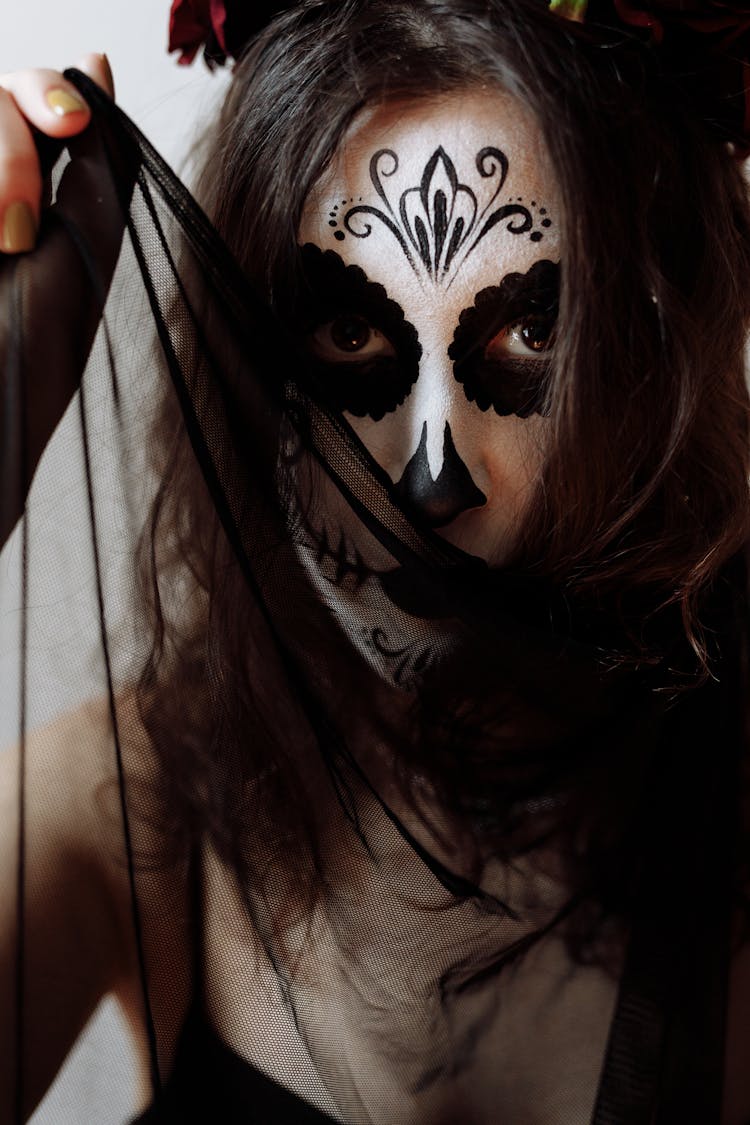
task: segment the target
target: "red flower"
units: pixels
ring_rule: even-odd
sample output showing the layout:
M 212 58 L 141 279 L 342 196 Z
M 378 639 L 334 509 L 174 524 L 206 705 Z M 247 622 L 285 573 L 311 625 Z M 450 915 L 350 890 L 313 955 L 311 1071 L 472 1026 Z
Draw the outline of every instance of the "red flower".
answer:
M 648 29 L 652 42 L 669 49 L 672 59 L 676 61 L 683 52 L 686 59 L 689 51 L 700 51 L 704 59 L 710 61 L 711 84 L 715 91 L 712 109 L 713 119 L 724 123 L 728 130 L 726 135 L 735 141 L 738 156 L 745 157 L 750 153 L 750 0 L 612 0 L 619 20 L 633 27 Z M 686 36 L 692 36 L 691 46 Z
M 620 19 L 625 23 L 634 26 L 650 28 L 654 40 L 661 43 L 666 25 L 687 27 L 698 33 L 715 36 L 722 48 L 726 48 L 750 31 L 750 2 L 745 0 L 657 0 L 641 3 L 636 0 L 614 0 L 614 5 Z
M 224 0 L 173 0 L 170 13 L 168 52 L 180 51 L 179 64 L 186 65 L 192 63 L 198 51 L 202 46 L 215 42 L 225 59 L 228 54 L 225 37 L 226 9 Z
M 169 33 L 169 51 L 180 51 L 179 63 L 185 65 L 192 62 L 200 48 L 204 48 L 204 58 L 209 67 L 224 64 L 228 58 L 237 59 L 248 42 L 277 15 L 294 5 L 294 0 L 172 0 Z

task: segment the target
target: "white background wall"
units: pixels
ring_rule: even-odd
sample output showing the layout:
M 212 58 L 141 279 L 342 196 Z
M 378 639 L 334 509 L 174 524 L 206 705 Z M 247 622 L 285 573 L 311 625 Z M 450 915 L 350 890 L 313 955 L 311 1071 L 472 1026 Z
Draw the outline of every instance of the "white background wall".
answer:
M 176 56 L 166 54 L 170 0 L 0 0 L 0 73 L 32 65 L 64 69 L 89 51 L 106 52 L 114 72 L 118 101 L 178 173 L 192 141 L 223 92 L 228 78 L 227 72 L 210 73 L 200 59 L 188 68 L 177 65 Z M 62 1071 L 60 1077 L 35 1115 L 32 1125 L 119 1125 L 128 1119 L 133 1091 L 127 1039 L 123 1035 L 115 1005 L 105 1001 Z
M 71 0 L 0 0 L 0 73 L 28 66 L 42 66 L 60 69 L 74 64 L 85 52 L 107 52 L 114 73 L 118 101 L 177 171 L 203 113 L 208 112 L 227 81 L 226 72 L 210 74 L 200 58 L 190 67 L 182 67 L 166 52 L 170 0 Z
M 60 0 L 0 0 L 0 72 L 36 65 L 60 68 L 73 64 L 86 51 L 105 51 L 109 56 L 117 87 L 117 100 L 174 168 L 179 172 L 191 142 L 224 90 L 228 76 L 226 72 L 210 74 L 199 58 L 190 68 L 183 68 L 166 52 L 169 0 Z M 130 1086 L 126 1044 L 118 1028 L 118 1014 L 106 1003 L 100 1010 L 88 1035 L 82 1039 L 59 1080 L 34 1118 L 34 1125 L 118 1125 L 127 1119 Z

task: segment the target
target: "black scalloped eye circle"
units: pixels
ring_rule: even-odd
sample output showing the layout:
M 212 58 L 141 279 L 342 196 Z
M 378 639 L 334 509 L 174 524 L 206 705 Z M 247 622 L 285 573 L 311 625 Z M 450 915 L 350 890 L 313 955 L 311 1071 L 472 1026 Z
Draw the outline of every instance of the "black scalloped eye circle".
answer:
M 401 306 L 390 298 L 382 285 L 370 281 L 360 267 L 346 264 L 336 252 L 307 243 L 300 249 L 303 283 L 299 307 L 300 321 L 298 340 L 302 364 L 313 393 L 338 410 L 379 421 L 403 403 L 417 380 L 422 352 L 416 329 L 406 319 Z
M 515 416 L 526 418 L 534 414 L 549 414 L 548 395 L 551 367 L 551 352 L 558 312 L 560 275 L 559 263 L 543 260 L 534 264 L 526 274 L 512 273 L 504 278 L 500 285 L 487 287 L 477 294 L 473 306 L 462 311 L 448 354 L 453 363 L 454 377 L 462 386 L 467 399 L 484 412 L 492 408 L 500 417 Z M 512 353 L 499 347 L 498 338 L 507 339 L 503 329 L 514 329 L 514 337 L 527 352 Z

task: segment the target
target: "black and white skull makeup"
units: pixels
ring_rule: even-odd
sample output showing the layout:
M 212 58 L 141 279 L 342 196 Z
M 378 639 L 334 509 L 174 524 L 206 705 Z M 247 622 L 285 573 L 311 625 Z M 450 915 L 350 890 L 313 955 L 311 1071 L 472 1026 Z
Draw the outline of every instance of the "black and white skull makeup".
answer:
M 320 388 L 347 416 L 362 441 L 395 483 L 406 506 L 457 546 L 496 565 L 507 557 L 542 463 L 549 366 L 559 299 L 559 242 L 554 181 L 546 165 L 541 138 L 527 112 L 511 96 L 479 90 L 418 103 L 390 104 L 366 112 L 355 122 L 329 171 L 321 178 L 306 202 L 299 231 L 308 294 L 303 311 L 305 348 Z

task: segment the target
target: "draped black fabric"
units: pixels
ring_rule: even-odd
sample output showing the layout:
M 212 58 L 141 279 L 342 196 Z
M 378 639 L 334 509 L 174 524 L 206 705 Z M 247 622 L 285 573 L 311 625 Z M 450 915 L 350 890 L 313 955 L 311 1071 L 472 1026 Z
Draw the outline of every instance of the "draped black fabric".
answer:
M 136 1009 L 150 1061 L 148 1108 L 134 1095 L 131 1117 L 149 1121 L 539 1122 L 589 1125 L 720 1121 L 730 939 L 741 857 L 740 774 L 746 750 L 743 667 L 746 624 L 745 561 L 734 559 L 706 603 L 712 674 L 699 684 L 678 622 L 669 610 L 652 617 L 654 661 L 636 660 L 627 628 L 608 605 L 575 603 L 539 576 L 489 569 L 410 517 L 390 483 L 307 369 L 294 332 L 254 291 L 198 207 L 129 120 L 82 76 L 69 73 L 95 110 L 92 128 L 53 159 L 51 205 L 35 253 L 3 262 L 0 275 L 2 403 L 2 741 L 19 743 L 12 818 L 17 858 L 11 1102 L 19 1122 L 36 1099 L 34 1064 L 58 1015 L 47 960 L 56 933 L 42 926 L 45 870 L 55 869 L 53 814 L 76 820 L 76 778 L 97 778 L 79 818 L 127 890 L 128 911 L 117 930 L 141 986 Z M 165 1016 L 153 999 L 155 958 L 168 958 L 152 933 L 156 918 L 166 931 L 187 925 L 189 950 L 170 969 L 191 995 L 174 1056 L 164 1065 Z M 100 884 L 77 888 L 69 910 L 85 912 Z M 160 886 L 187 886 L 182 908 L 161 898 Z M 95 1120 L 83 1089 L 75 1120 Z M 93 1066 L 108 1067 L 107 1048 L 99 1046 Z

